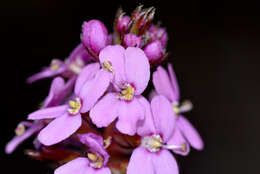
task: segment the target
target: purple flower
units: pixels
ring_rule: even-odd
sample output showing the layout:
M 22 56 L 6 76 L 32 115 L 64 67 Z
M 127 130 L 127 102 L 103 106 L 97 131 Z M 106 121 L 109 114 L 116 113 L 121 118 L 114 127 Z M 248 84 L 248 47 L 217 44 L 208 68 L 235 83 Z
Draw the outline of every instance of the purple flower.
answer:
M 153 83 L 155 87 L 157 93 L 166 97 L 172 104 L 172 109 L 174 110 L 176 118 L 176 127 L 174 131 L 174 133 L 172 137 L 169 141 L 174 144 L 181 145 L 185 145 L 187 151 L 185 152 L 177 150 L 175 150 L 175 153 L 186 155 L 189 151 L 189 144 L 196 149 L 199 150 L 203 149 L 203 142 L 199 134 L 196 130 L 187 119 L 186 119 L 181 115 L 180 114 L 189 110 L 192 108 L 192 104 L 189 102 L 184 102 L 184 104 L 180 106 L 179 103 L 179 87 L 177 82 L 176 77 L 171 65 L 169 63 L 168 66 L 169 76 L 166 70 L 160 66 L 157 69 L 153 74 Z
M 58 105 L 66 97 L 73 87 L 74 86 L 75 78 L 71 78 L 66 84 L 64 80 L 64 79 L 60 77 L 57 77 L 52 81 L 50 89 L 48 96 L 47 96 L 44 101 L 43 108 L 54 106 Z
M 86 63 L 87 62 L 91 59 L 90 55 L 88 53 L 85 48 L 82 44 L 79 44 L 72 52 L 67 60 L 64 62 L 58 59 L 56 59 L 52 60 L 50 66 L 48 67 L 43 68 L 43 71 L 33 75 L 27 79 L 28 84 L 29 83 L 32 83 L 41 79 L 46 78 L 54 77 L 55 76 L 68 74 L 70 76 L 75 74 L 79 74 L 79 73 Z
M 142 39 L 136 35 L 134 34 L 133 34 L 129 33 L 131 34 L 126 34 L 124 37 L 124 45 L 127 47 L 139 47 L 140 49 L 141 45 Z
M 38 131 L 43 128 L 44 124 L 43 122 L 37 121 L 33 122 L 33 123 L 24 121 L 24 122 L 19 123 L 15 131 L 16 135 L 12 140 L 8 142 L 5 148 L 5 152 L 8 154 L 12 153 L 21 143 L 30 137 Z M 25 126 L 29 128 L 26 130 Z
M 137 132 L 141 137 L 141 142 L 140 146 L 135 149 L 132 154 L 129 163 L 127 170 L 127 174 L 141 174 L 143 173 L 178 174 L 178 167 L 175 159 L 169 151 L 169 150 L 182 148 L 182 147 L 170 144 L 168 142 L 172 135 L 175 125 L 174 112 L 170 103 L 165 97 L 161 96 L 156 96 L 151 100 L 151 105 L 145 100 L 141 100 L 141 102 L 145 108 L 146 115 L 145 119 L 139 126 Z
M 80 141 L 88 147 L 87 157 L 80 157 L 75 159 L 56 169 L 54 173 L 57 174 L 71 174 L 75 173 L 80 174 L 110 174 L 111 172 L 109 168 L 108 169 L 107 164 L 109 157 L 108 153 L 105 150 L 103 144 L 103 138 L 92 133 L 88 133 L 86 134 L 80 134 L 79 137 Z
M 80 127 L 82 122 L 81 113 L 85 113 L 86 108 L 86 104 L 84 103 L 85 91 L 81 92 L 83 87 L 87 84 L 88 81 L 96 82 L 94 77 L 98 76 L 99 65 L 98 63 L 94 63 L 86 66 L 82 71 L 77 79 L 74 91 L 75 95 L 75 99 L 68 102 L 68 104 L 63 105 L 54 107 L 50 107 L 39 110 L 32 113 L 27 118 L 31 120 L 50 119 L 55 119 L 49 123 L 44 129 L 42 129 L 38 136 L 39 141 L 43 144 L 49 146 L 47 145 L 52 145 L 57 143 L 67 138 L 71 135 Z M 106 89 L 109 83 L 109 79 L 104 77 L 101 82 L 96 88 L 100 93 L 93 93 L 89 94 L 93 100 L 97 100 L 100 96 L 96 95 L 102 95 Z M 90 87 L 88 88 L 93 88 L 93 86 L 88 87 L 88 84 L 85 88 Z M 106 79 L 108 82 L 105 82 Z M 101 75 L 105 75 L 105 73 Z
M 91 20 L 87 22 L 85 22 L 83 23 L 82 28 L 82 36 L 81 38 L 82 42 L 88 50 L 90 54 L 91 54 L 95 57 L 93 58 L 97 58 L 97 56 L 102 49 L 108 45 L 108 34 L 107 30 L 105 26 L 101 21 L 97 20 Z
M 144 110 L 140 101 L 145 98 L 140 95 L 146 88 L 149 80 L 150 74 L 150 68 L 148 60 L 144 53 L 140 48 L 130 47 L 126 49 L 119 45 L 113 46 L 108 46 L 101 51 L 99 57 L 101 64 L 107 63 L 111 66 L 109 66 L 113 73 L 113 84 L 115 89 L 114 92 L 109 92 L 102 98 L 101 98 L 90 112 L 90 117 L 95 125 L 98 127 L 106 127 L 117 118 L 116 128 L 121 132 L 126 134 L 133 135 L 136 133 L 136 126 L 138 121 L 144 119 Z
M 154 25 L 152 25 L 149 29 L 148 33 L 150 38 L 151 38 L 152 41 L 159 40 L 161 43 L 163 48 L 165 48 L 167 44 L 168 36 L 168 35 L 165 29 Z
M 126 32 L 128 28 L 128 25 L 130 21 L 130 17 L 128 16 L 123 16 L 119 18 L 117 24 L 117 29 L 116 27 L 117 31 L 122 32 Z

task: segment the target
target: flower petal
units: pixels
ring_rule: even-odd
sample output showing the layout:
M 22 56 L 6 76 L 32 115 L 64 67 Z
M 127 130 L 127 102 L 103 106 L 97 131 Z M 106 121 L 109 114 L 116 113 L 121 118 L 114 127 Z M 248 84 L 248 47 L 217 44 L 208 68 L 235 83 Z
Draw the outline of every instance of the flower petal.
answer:
M 74 91 L 76 95 L 79 95 L 81 89 L 85 82 L 95 77 L 95 75 L 98 71 L 100 67 L 99 63 L 94 63 L 90 64 L 83 68 L 78 77 L 76 81 L 75 87 Z
M 43 123 L 39 122 L 34 122 L 32 126 L 25 131 L 22 135 L 16 136 L 10 141 L 7 144 L 5 148 L 5 152 L 8 154 L 12 153 L 17 147 L 20 144 L 25 140 L 31 136 L 36 132 L 42 128 L 43 127 Z
M 93 133 L 88 133 L 86 134 L 79 134 L 78 136 L 81 142 L 88 146 L 89 150 L 93 150 L 95 152 L 99 153 L 104 159 L 103 165 L 106 165 L 108 161 L 109 157 L 108 153 L 105 150 L 103 144 L 103 139 L 102 137 L 97 135 Z
M 70 63 L 74 61 L 81 61 L 82 63 L 86 63 L 91 60 L 91 56 L 88 53 L 85 47 L 81 42 L 70 54 L 68 58 L 68 62 Z M 79 60 L 76 59 L 81 59 Z
M 94 174 L 111 174 L 111 172 L 109 168 L 107 167 L 103 167 L 99 169 L 93 169 L 92 167 L 93 173 Z M 88 174 L 90 173 L 86 173 L 84 174 Z
M 175 115 L 171 104 L 164 96 L 160 95 L 159 95 L 157 96 L 156 96 L 152 99 L 151 104 L 152 111 L 155 125 L 157 133 L 163 136 L 163 138 L 162 136 L 164 142 L 167 142 L 168 140 L 171 136 L 175 127 Z
M 102 98 L 100 100 L 94 107 L 90 112 L 90 117 L 93 123 L 98 127 L 105 127 L 107 126 L 115 120 L 118 115 L 117 114 L 117 110 L 119 106 L 119 101 L 117 98 L 116 93 L 108 93 Z
M 167 150 L 162 149 L 159 153 L 153 153 L 152 157 L 153 165 L 154 169 L 156 174 L 178 174 L 179 172 L 178 166 L 176 161 L 172 154 Z
M 179 100 L 180 93 L 179 91 L 179 87 L 176 76 L 173 69 L 171 64 L 168 64 L 168 71 L 170 76 L 172 87 L 173 87 L 176 98 L 176 100 Z
M 125 69 L 126 79 L 128 83 L 133 83 L 136 89 L 135 94 L 138 95 L 142 93 L 146 88 L 148 84 L 150 77 L 150 65 L 148 59 L 145 54 L 140 48 L 132 47 L 128 47 L 125 52 Z
M 38 110 L 30 114 L 29 115 L 27 119 L 32 120 L 47 119 L 54 118 L 58 117 L 62 115 L 66 112 L 67 106 L 68 105 L 60 105 L 62 106 L 58 106 L 46 108 Z
M 144 108 L 145 112 L 145 116 L 144 120 L 143 120 L 138 123 L 137 134 L 141 136 L 146 136 L 156 133 L 154 122 L 151 111 L 151 107 L 150 104 L 144 97 L 140 96 L 139 101 L 143 108 Z
M 47 146 L 49 146 L 58 143 L 63 140 L 67 138 L 75 132 L 81 125 L 82 120 L 80 114 L 72 116 L 69 116 L 66 112 L 65 114 L 57 118 L 51 122 L 43 129 L 41 131 L 38 136 L 39 141 L 43 144 Z
M 122 100 L 120 102 L 119 106 L 117 106 L 118 108 L 118 118 L 119 118 L 116 124 L 116 128 L 122 133 L 130 135 L 134 135 L 135 134 L 137 130 L 138 122 L 143 120 L 145 115 L 145 108 L 143 108 L 137 97 L 134 97 L 132 101 L 130 102 L 126 102 Z
M 203 140 L 201 138 L 199 134 L 195 128 L 193 126 L 186 118 L 182 116 L 178 116 L 178 124 L 177 124 L 182 133 L 188 141 L 192 147 L 198 150 L 202 150 L 204 146 Z
M 178 127 L 176 127 L 172 136 L 167 143 L 167 145 L 185 146 L 185 150 L 184 152 L 181 148 L 179 149 L 174 149 L 173 152 L 177 154 L 183 155 L 184 156 L 188 155 L 189 151 L 190 151 L 190 147 L 188 142 L 185 139 L 181 133 Z M 176 124 L 177 126 L 177 123 Z
M 176 101 L 176 97 L 170 80 L 166 70 L 163 67 L 159 66 L 155 72 L 153 74 L 153 83 L 157 93 L 164 96 L 172 102 Z
M 101 51 L 99 55 L 99 59 L 101 64 L 108 61 L 112 66 L 114 71 L 113 71 L 115 82 L 120 84 L 120 83 L 125 81 L 125 56 L 124 58 L 125 49 L 120 45 L 115 45 L 111 46 L 108 46 L 106 47 L 102 50 Z
M 85 171 L 88 170 L 89 166 L 89 162 L 87 158 L 80 157 L 78 158 L 77 158 L 61 166 L 55 170 L 54 174 L 85 174 Z
M 153 153 L 148 152 L 145 148 L 141 147 L 139 147 L 135 149 L 132 154 L 127 168 L 127 174 L 146 174 L 144 173 L 151 174 L 156 174 L 153 167 L 152 155 L 151 154 Z M 157 173 L 158 174 L 163 172 L 161 172 Z
M 98 71 L 94 79 L 90 80 L 87 81 L 82 88 L 79 95 L 82 100 L 83 104 L 82 108 L 81 109 L 81 113 L 84 113 L 89 111 L 103 94 L 104 94 L 108 87 L 110 83 L 111 78 L 111 74 L 105 70 L 104 69 L 100 69 L 102 70 Z

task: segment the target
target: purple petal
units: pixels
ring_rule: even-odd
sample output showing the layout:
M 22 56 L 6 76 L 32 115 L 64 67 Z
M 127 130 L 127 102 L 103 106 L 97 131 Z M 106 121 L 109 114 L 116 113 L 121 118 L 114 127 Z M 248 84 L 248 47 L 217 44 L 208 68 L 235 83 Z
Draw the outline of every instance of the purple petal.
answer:
M 159 96 L 155 96 L 151 102 L 151 105 L 154 121 L 157 133 L 163 136 L 163 142 L 167 142 L 168 140 L 171 136 L 175 127 L 175 115 L 171 104 L 164 96 L 158 95 Z
M 188 154 L 190 150 L 189 144 L 188 143 L 183 136 L 180 131 L 178 127 L 176 127 L 172 136 L 169 140 L 168 139 L 167 145 L 185 146 L 185 150 L 184 152 L 181 148 L 179 149 L 174 149 L 173 152 L 177 154 L 183 155 L 184 156 L 188 155 Z M 177 123 L 176 124 L 177 126 Z
M 79 95 L 81 89 L 85 82 L 93 78 L 100 68 L 100 67 L 99 63 L 93 63 L 88 65 L 84 68 L 83 68 L 78 77 L 76 81 L 75 88 L 74 90 L 76 95 Z
M 133 83 L 136 89 L 135 91 L 135 95 L 139 95 L 140 94 L 144 91 L 148 84 L 148 82 L 150 78 L 150 67 L 148 59 L 143 51 L 139 48 L 132 47 L 128 47 L 125 52 L 125 67 L 126 79 L 128 83 Z
M 107 167 L 103 167 L 99 169 L 92 169 L 94 168 L 90 169 L 93 171 L 93 174 L 111 174 L 111 172 L 109 168 Z M 90 173 L 86 173 L 84 174 L 88 174 Z
M 86 63 L 91 60 L 91 56 L 88 53 L 85 47 L 81 42 L 77 47 L 73 50 L 68 58 L 69 63 L 76 61 L 77 63 L 77 61 L 81 61 L 83 63 L 82 65 Z M 77 60 L 78 59 L 80 60 Z
M 82 120 L 80 114 L 72 116 L 69 116 L 66 112 L 65 114 L 55 119 L 51 122 L 43 129 L 41 131 L 38 136 L 39 141 L 43 144 L 47 146 L 49 146 L 58 143 L 72 135 L 81 125 Z
M 100 136 L 98 136 L 92 133 L 88 133 L 86 134 L 79 134 L 78 136 L 81 142 L 88 146 L 89 150 L 93 150 L 93 151 L 98 153 L 98 154 L 102 155 L 103 159 L 104 157 L 104 161 L 103 165 L 106 165 L 108 161 L 109 157 L 108 153 L 105 150 L 103 144 L 103 138 Z
M 145 110 L 145 116 L 144 120 L 140 121 L 138 124 L 137 134 L 141 136 L 146 136 L 156 133 L 155 127 L 154 125 L 154 121 L 152 116 L 150 103 L 143 97 L 141 96 L 139 99 L 139 101 L 142 106 Z
M 154 170 L 154 168 L 152 158 L 152 153 L 148 152 L 147 150 L 142 147 L 139 147 L 135 149 L 132 154 L 127 168 L 127 174 L 146 174 L 144 173 L 151 174 L 156 174 Z M 157 173 L 158 174 L 162 172 Z M 163 172 L 162 174 L 164 174 Z
M 46 119 L 55 118 L 60 116 L 64 114 L 65 112 L 66 114 L 67 106 L 68 105 L 60 105 L 62 106 L 58 106 L 46 108 L 38 110 L 30 114 L 29 115 L 27 119 L 32 120 Z
M 157 93 L 164 96 L 170 100 L 170 102 L 173 102 L 177 100 L 176 95 L 173 90 L 172 85 L 166 70 L 163 67 L 159 66 L 155 72 L 153 74 L 153 83 Z
M 87 171 L 89 167 L 90 169 L 89 164 L 89 162 L 87 158 L 86 158 L 81 157 L 77 158 L 61 166 L 55 170 L 54 174 L 86 174 L 86 170 Z
M 48 95 L 44 101 L 43 109 L 44 108 L 54 106 L 59 104 L 69 92 L 72 89 L 75 82 L 75 77 L 73 77 L 65 84 L 64 80 L 60 77 L 56 77 L 52 82 L 50 90 Z
M 157 41 L 154 41 L 148 44 L 144 49 L 144 51 L 146 55 L 150 61 L 154 61 L 160 58 L 161 58 L 164 53 L 164 50 L 160 41 L 159 40 L 155 40 Z
M 51 77 L 58 75 L 62 73 L 66 70 L 66 65 L 61 61 L 57 59 L 54 60 L 59 64 L 59 68 L 56 70 L 51 70 L 51 68 L 49 67 L 46 68 L 42 71 L 38 73 L 31 76 L 32 77 L 27 78 L 27 83 L 32 83 L 41 79 Z
M 157 153 L 153 153 L 152 158 L 153 166 L 156 174 L 178 174 L 179 172 L 178 166 L 176 161 L 172 154 L 167 150 L 164 150 L 164 149 Z
M 197 131 L 192 125 L 186 118 L 182 116 L 178 116 L 178 122 L 177 124 L 182 133 L 188 141 L 192 147 L 198 150 L 202 150 L 204 148 L 204 144 L 202 139 Z
M 12 153 L 17 147 L 19 145 L 25 140 L 31 136 L 36 132 L 40 130 L 43 126 L 43 123 L 39 122 L 34 122 L 32 126 L 21 135 L 15 136 L 12 140 L 8 142 L 5 148 L 5 152 L 8 154 Z
M 171 81 L 172 86 L 173 88 L 176 100 L 179 100 L 180 93 L 179 91 L 179 87 L 176 76 L 173 69 L 171 64 L 168 64 L 168 69 Z
M 120 102 L 118 106 L 118 120 L 116 124 L 116 128 L 122 133 L 127 134 L 132 136 L 133 135 L 136 133 L 137 129 L 138 122 L 143 120 L 145 115 L 145 110 L 139 101 L 137 97 L 134 97 L 132 101 L 130 102 L 126 102 L 122 100 Z
M 148 98 L 150 102 L 155 96 L 157 96 L 158 95 L 156 91 L 154 90 L 152 90 L 149 94 Z
M 120 101 L 117 98 L 117 94 L 113 93 L 108 93 L 102 98 L 100 100 L 94 107 L 90 112 L 90 117 L 93 123 L 98 127 L 106 127 L 115 120 L 118 115 L 117 114 L 117 110 L 119 106 L 118 106 Z
M 83 104 L 81 109 L 81 113 L 84 113 L 89 111 L 103 94 L 104 94 L 108 87 L 110 83 L 111 78 L 111 74 L 105 70 L 103 69 L 99 70 L 96 75 L 93 79 L 87 81 L 82 88 L 79 95 L 82 100 Z
M 125 53 L 125 49 L 120 45 L 114 45 L 112 46 L 108 46 L 106 47 L 102 50 L 101 51 L 99 55 L 99 59 L 101 64 L 105 63 L 103 62 L 107 62 L 111 63 L 112 66 L 114 70 L 113 74 L 114 74 L 115 81 L 116 83 L 120 83 L 125 81 L 125 63 L 124 65 L 125 60 L 124 53 Z

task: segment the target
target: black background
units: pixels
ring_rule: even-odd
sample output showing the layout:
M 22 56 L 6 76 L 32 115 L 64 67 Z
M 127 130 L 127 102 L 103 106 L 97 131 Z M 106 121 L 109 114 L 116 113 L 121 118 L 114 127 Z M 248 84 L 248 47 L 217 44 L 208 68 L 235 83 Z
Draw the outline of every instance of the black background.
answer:
M 79 43 L 81 26 L 82 22 L 95 18 L 103 21 L 107 27 L 111 31 L 115 12 L 120 5 L 129 13 L 141 2 L 145 7 L 154 6 L 157 8 L 155 21 L 160 20 L 169 33 L 169 38 L 168 50 L 172 53 L 169 60 L 173 63 L 179 82 L 183 99 L 191 98 L 196 108 L 186 115 L 198 129 L 205 142 L 205 149 L 201 152 L 192 150 L 188 157 L 178 157 L 181 174 L 257 173 L 260 171 L 259 162 L 259 152 L 258 147 L 260 143 L 259 137 L 260 105 L 259 97 L 260 83 L 259 79 L 260 71 L 260 16 L 260 4 L 255 1 L 222 1 L 218 0 L 208 1 L 195 0 L 191 1 L 155 1 L 151 2 L 137 1 L 86 1 L 81 2 L 74 0 L 69 2 L 45 0 L 41 1 L 26 0 L 20 1 L 0 1 L 0 49 L 1 89 L 0 93 L 1 107 L 0 123 L 1 129 L 1 146 L 0 150 L 1 162 L 1 173 L 35 173 L 40 174 L 51 173 L 42 162 L 32 160 L 23 155 L 23 148 L 31 146 L 29 141 L 23 145 L 11 155 L 4 155 L 4 145 L 14 135 L 13 130 L 20 120 L 24 120 L 29 113 L 35 110 L 39 103 L 47 94 L 51 80 L 43 80 L 32 85 L 27 85 L 24 80 L 32 74 L 38 72 L 42 66 L 47 66 L 53 57 L 64 59 L 74 47 Z

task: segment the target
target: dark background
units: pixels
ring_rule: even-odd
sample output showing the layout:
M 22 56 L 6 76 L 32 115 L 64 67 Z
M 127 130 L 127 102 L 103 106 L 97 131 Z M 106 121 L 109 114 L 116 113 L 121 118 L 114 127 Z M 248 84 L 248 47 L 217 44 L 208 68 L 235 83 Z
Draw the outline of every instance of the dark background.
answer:
M 1 141 L 1 173 L 35 173 L 40 174 L 51 173 L 41 162 L 30 159 L 23 155 L 23 148 L 31 147 L 30 140 L 11 155 L 4 155 L 4 146 L 14 135 L 13 130 L 20 121 L 25 119 L 27 114 L 35 110 L 39 103 L 47 94 L 51 80 L 43 80 L 31 85 L 25 84 L 25 79 L 32 74 L 38 72 L 42 66 L 47 66 L 53 57 L 64 59 L 80 41 L 81 22 L 95 18 L 103 21 L 111 32 L 115 12 L 120 5 L 129 13 L 141 2 L 146 7 L 153 6 L 157 8 L 155 21 L 160 20 L 167 29 L 170 38 L 168 48 L 171 53 L 169 61 L 173 62 L 180 85 L 183 99 L 192 99 L 196 109 L 186 115 L 198 129 L 205 142 L 205 149 L 201 152 L 192 150 L 188 157 L 178 157 L 181 174 L 207 174 L 234 173 L 238 174 L 251 173 L 260 173 L 258 147 L 260 143 L 259 137 L 260 105 L 259 97 L 260 83 L 259 79 L 260 71 L 260 41 L 260 4 L 252 1 L 241 2 L 235 1 L 201 1 L 197 0 L 189 1 L 155 1 L 151 2 L 135 1 L 87 1 L 81 2 L 74 0 L 70 2 L 45 0 L 41 1 L 26 0 L 20 1 L 0 1 L 0 46 L 1 91 L 0 95 L 1 99 Z

